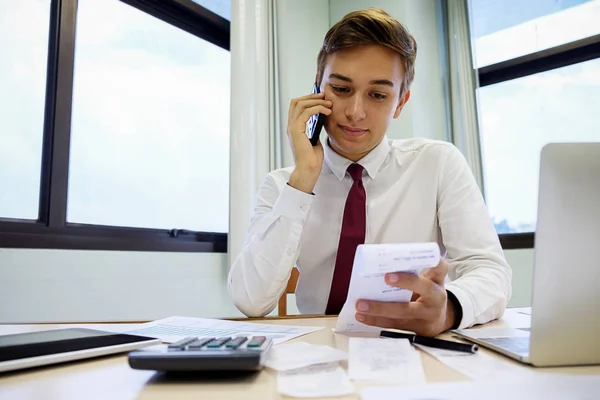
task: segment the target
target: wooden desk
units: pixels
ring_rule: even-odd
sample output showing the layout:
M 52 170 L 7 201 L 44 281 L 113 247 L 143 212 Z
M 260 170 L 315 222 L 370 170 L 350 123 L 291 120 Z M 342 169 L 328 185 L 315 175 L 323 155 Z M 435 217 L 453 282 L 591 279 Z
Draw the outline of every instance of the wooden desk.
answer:
M 85 360 L 4 374 L 0 374 L 0 399 L 111 399 L 228 399 L 261 400 L 287 398 L 278 394 L 276 390 L 275 372 L 268 369 L 247 377 L 233 379 L 189 380 L 177 380 L 165 379 L 164 375 L 150 371 L 137 371 L 128 367 L 126 355 L 121 354 L 95 359 Z M 348 340 L 346 336 L 332 333 L 332 329 L 335 325 L 336 318 L 298 318 L 294 319 L 268 320 L 269 324 L 323 326 L 325 329 L 294 339 L 314 344 L 323 344 L 347 350 Z M 428 354 L 421 352 L 421 357 L 426 376 L 427 382 L 456 381 L 469 379 L 456 371 L 442 364 Z M 504 318 L 487 325 L 501 327 L 523 327 L 530 317 L 512 309 Z M 46 325 L 0 325 L 0 334 L 6 334 L 68 327 L 69 325 Z M 586 367 L 550 368 L 536 370 L 555 373 L 600 374 L 600 366 Z M 358 399 L 363 383 L 353 382 L 357 390 L 356 395 L 344 397 L 344 399 Z M 517 368 L 532 369 L 508 358 L 487 352 L 514 364 Z M 100 329 L 111 325 L 93 324 L 93 327 Z

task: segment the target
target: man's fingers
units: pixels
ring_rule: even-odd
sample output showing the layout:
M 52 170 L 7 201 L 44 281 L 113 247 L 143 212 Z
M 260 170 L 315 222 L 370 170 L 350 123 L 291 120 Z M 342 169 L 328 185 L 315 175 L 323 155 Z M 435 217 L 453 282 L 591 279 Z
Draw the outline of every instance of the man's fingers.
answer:
M 402 288 L 418 293 L 422 297 L 428 297 L 436 294 L 439 290 L 439 286 L 431 280 L 423 276 L 409 273 L 388 273 L 385 277 L 386 283 L 391 286 Z
M 306 123 L 311 116 L 318 113 L 322 113 L 326 115 L 330 115 L 332 111 L 331 109 L 322 105 L 315 105 L 315 106 L 305 109 L 300 115 L 298 119 L 300 121 L 304 124 L 306 124 Z
M 421 275 L 425 277 L 440 285 L 443 285 L 448 271 L 448 266 L 445 260 L 442 259 L 439 264 L 435 267 L 426 269 Z
M 331 115 L 331 109 L 328 108 L 321 105 L 317 105 L 312 107 L 305 109 L 298 117 L 294 122 L 292 126 L 291 132 L 298 132 L 304 134 L 306 131 L 306 124 L 311 116 L 320 113 L 327 115 Z
M 296 109 L 297 108 L 304 109 L 317 105 L 331 106 L 333 103 L 329 100 L 327 100 L 319 98 L 320 99 L 307 99 L 298 101 Z
M 328 109 L 332 106 L 332 102 L 328 100 L 318 99 L 309 99 L 303 100 L 298 102 L 295 109 L 292 112 L 292 121 L 294 121 L 301 117 L 303 113 L 307 110 L 315 107 L 316 106 L 322 106 Z
M 443 259 L 437 266 L 425 271 L 420 275 L 405 272 L 391 273 L 386 274 L 385 279 L 388 285 L 413 291 L 412 302 L 385 302 L 359 299 L 356 304 L 356 320 L 365 324 L 385 328 L 393 328 L 412 331 L 422 335 L 431 336 L 438 334 L 440 330 L 439 322 L 444 315 L 446 304 L 446 293 L 444 289 L 444 282 L 447 272 L 447 263 Z
M 359 300 L 356 305 L 356 308 L 359 313 L 367 314 L 371 316 L 375 316 L 386 317 L 392 319 L 404 319 L 408 320 L 413 319 L 423 319 L 427 317 L 428 311 L 425 305 L 419 302 L 408 302 L 404 303 L 396 302 L 383 302 L 367 300 Z
M 290 102 L 290 106 L 288 112 L 288 125 L 293 121 L 292 116 L 293 115 L 298 103 L 301 101 L 313 99 L 324 99 L 325 94 L 323 93 L 320 93 L 316 94 L 311 94 L 303 96 L 297 98 L 293 98 Z

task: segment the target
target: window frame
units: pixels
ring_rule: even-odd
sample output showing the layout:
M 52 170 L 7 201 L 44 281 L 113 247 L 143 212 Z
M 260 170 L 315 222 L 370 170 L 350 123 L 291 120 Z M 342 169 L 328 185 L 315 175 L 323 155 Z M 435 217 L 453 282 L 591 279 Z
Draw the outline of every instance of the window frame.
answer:
M 154 229 L 71 223 L 67 222 L 67 203 L 74 65 L 78 0 L 50 0 L 50 12 L 42 155 L 38 220 L 28 220 L 0 218 L 0 248 L 76 249 L 87 250 L 164 251 L 227 253 L 228 233 L 191 231 L 184 229 Z M 230 21 L 189 0 L 118 0 L 154 17 L 229 51 L 230 35 Z
M 490 85 L 504 82 L 564 67 L 575 64 L 600 58 L 600 34 L 588 37 L 540 51 L 482 67 L 476 69 L 478 80 L 477 89 Z M 524 232 L 520 233 L 499 233 L 499 238 L 503 249 L 527 249 L 534 248 L 535 232 Z

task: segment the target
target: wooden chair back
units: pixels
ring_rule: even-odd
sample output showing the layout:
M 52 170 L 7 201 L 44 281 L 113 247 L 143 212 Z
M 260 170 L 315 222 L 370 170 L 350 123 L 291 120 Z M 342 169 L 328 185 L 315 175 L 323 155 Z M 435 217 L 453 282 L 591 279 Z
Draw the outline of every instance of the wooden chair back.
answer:
M 279 299 L 278 306 L 278 316 L 281 317 L 287 316 L 287 295 L 295 293 L 296 288 L 299 276 L 299 271 L 295 266 L 292 270 L 286 289 Z

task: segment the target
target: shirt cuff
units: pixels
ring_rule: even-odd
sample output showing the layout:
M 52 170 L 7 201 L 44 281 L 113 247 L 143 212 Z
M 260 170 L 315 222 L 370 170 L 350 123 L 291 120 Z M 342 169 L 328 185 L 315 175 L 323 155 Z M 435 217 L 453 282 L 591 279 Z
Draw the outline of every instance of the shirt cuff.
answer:
M 309 211 L 314 197 L 314 195 L 306 193 L 296 189 L 291 186 L 286 184 L 276 201 L 273 208 L 273 215 L 278 216 L 283 216 L 295 221 L 300 221 L 304 222 Z
M 450 329 L 458 329 L 459 326 L 463 318 L 463 314 L 462 307 L 460 303 L 456 297 L 451 291 L 447 290 L 446 289 L 448 300 L 452 305 L 453 311 L 454 309 L 454 319 L 453 324 Z
M 445 285 L 446 289 L 449 293 L 449 300 L 454 296 L 458 302 L 462 314 L 458 323 L 459 324 L 455 323 L 452 329 L 464 329 L 469 327 L 473 324 L 475 319 L 474 315 L 474 311 L 473 304 L 468 293 L 458 286 L 452 282 L 450 282 Z

